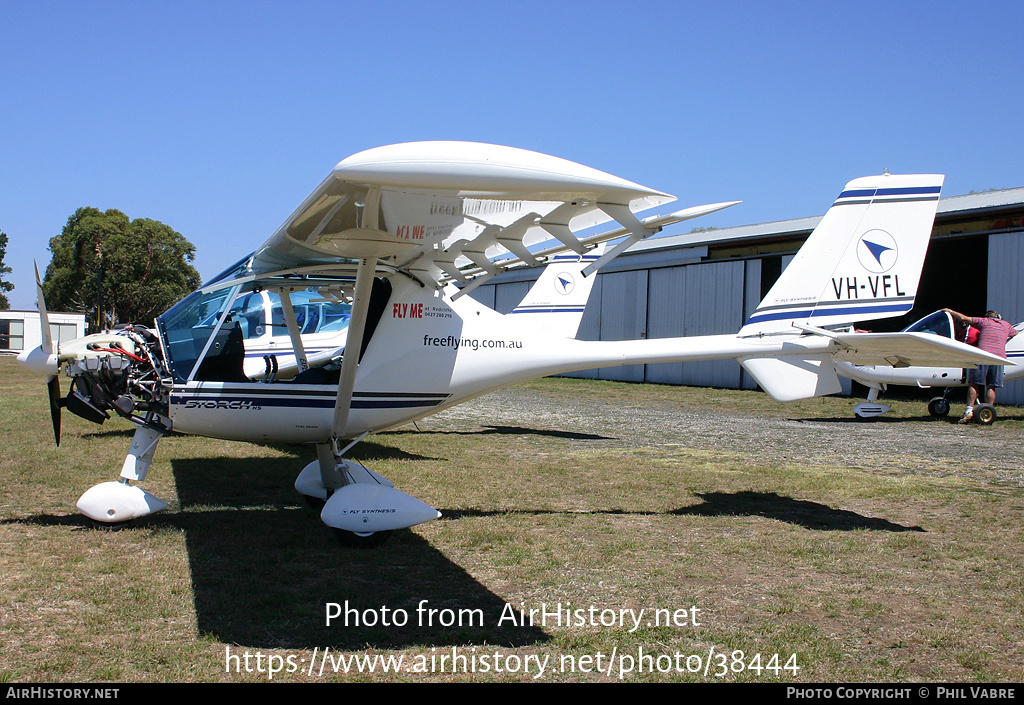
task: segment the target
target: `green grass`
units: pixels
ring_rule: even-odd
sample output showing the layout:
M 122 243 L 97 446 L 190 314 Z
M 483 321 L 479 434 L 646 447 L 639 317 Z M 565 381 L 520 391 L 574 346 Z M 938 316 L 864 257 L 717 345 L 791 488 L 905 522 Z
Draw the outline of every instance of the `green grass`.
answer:
M 296 473 L 315 456 L 309 447 L 271 447 L 176 436 L 162 442 L 145 488 L 171 504 L 170 509 L 117 531 L 98 530 L 74 511 L 78 495 L 93 484 L 115 478 L 130 440 L 130 426 L 116 419 L 100 428 L 66 414 L 61 448 L 53 448 L 43 383 L 0 357 L 0 682 L 266 681 L 255 659 L 299 667 L 273 680 L 474 681 L 531 680 L 537 671 L 495 672 L 494 662 L 549 663 L 543 681 L 974 681 L 1020 682 L 1024 677 L 1021 616 L 1024 612 L 1024 493 L 1021 482 L 987 481 L 983 467 L 939 474 L 913 471 L 927 452 L 909 447 L 897 468 L 865 459 L 852 467 L 788 457 L 781 461 L 749 443 L 689 442 L 685 428 L 633 435 L 630 408 L 693 412 L 713 399 L 717 412 L 752 418 L 832 420 L 847 416 L 854 399 L 818 399 L 783 408 L 755 392 L 689 389 L 575 380 L 542 380 L 519 388 L 520 393 L 596 409 L 598 404 L 625 409 L 620 424 L 583 420 L 554 428 L 525 419 L 491 419 L 485 414 L 436 417 L 357 445 L 356 458 L 444 512 L 444 519 L 403 531 L 378 550 L 353 550 L 340 545 L 291 487 Z M 697 609 L 698 625 L 523 625 L 500 617 L 544 606 L 597 611 Z M 408 668 L 400 674 L 349 675 L 305 672 L 327 647 L 332 656 L 403 657 Z M 975 429 L 1023 451 L 1019 411 L 1010 410 L 996 429 Z M 639 654 L 682 658 L 683 672 L 626 669 Z M 442 614 L 482 614 L 484 623 L 424 624 L 417 617 L 421 604 Z M 346 603 L 375 624 L 325 624 L 326 605 Z M 453 653 L 492 665 L 488 672 L 466 673 L 436 668 Z M 910 429 L 926 423 L 919 401 L 896 402 L 895 416 Z M 226 656 L 249 653 L 253 670 L 225 672 Z M 714 662 L 708 676 L 685 669 L 710 653 Z M 405 610 L 409 623 L 381 625 L 382 615 Z M 799 672 L 782 669 L 794 653 Z M 736 668 L 716 677 L 720 660 Z

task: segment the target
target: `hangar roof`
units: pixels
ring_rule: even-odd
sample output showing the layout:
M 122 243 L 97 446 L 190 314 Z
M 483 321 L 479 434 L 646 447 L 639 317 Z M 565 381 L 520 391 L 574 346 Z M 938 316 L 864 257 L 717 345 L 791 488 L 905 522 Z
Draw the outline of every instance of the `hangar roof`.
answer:
M 822 219 L 823 215 L 788 220 L 687 233 L 680 235 L 653 238 L 637 243 L 625 254 L 637 254 L 645 251 L 685 247 L 693 247 L 751 240 L 776 240 L 809 234 Z M 940 221 L 945 215 L 950 217 L 1016 207 L 1024 209 L 1024 187 L 1007 189 L 940 198 L 936 219 Z

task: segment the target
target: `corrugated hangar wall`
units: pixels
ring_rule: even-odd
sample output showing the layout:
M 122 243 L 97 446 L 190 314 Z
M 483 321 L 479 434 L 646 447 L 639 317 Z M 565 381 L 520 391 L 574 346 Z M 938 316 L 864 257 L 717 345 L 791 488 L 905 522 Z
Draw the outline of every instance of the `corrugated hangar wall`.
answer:
M 1001 313 L 1004 319 L 1014 323 L 1024 320 L 1024 231 L 989 235 L 988 254 L 987 299 L 988 307 Z M 1006 384 L 1004 388 L 997 393 L 997 403 L 1024 404 L 1024 380 L 1016 380 Z
M 658 261 L 678 262 L 678 251 L 667 250 L 657 253 L 625 254 L 599 273 L 577 337 L 584 340 L 617 340 L 735 333 L 758 304 L 762 290 L 762 258 L 715 261 L 694 260 L 672 266 L 658 266 Z M 944 292 L 940 300 L 920 301 L 928 309 L 915 308 L 911 321 L 944 305 L 956 308 L 968 300 L 958 292 L 984 285 L 987 306 L 1001 312 L 1006 319 L 1016 323 L 1024 319 L 1024 230 L 987 235 L 987 272 L 963 272 L 962 282 L 955 273 L 944 272 L 944 281 L 932 284 Z M 734 360 L 624 366 L 579 372 L 568 376 L 624 381 L 733 388 L 753 388 L 757 387 Z M 536 269 L 506 274 L 476 289 L 471 296 L 501 313 L 510 312 L 525 295 L 541 270 Z M 1024 379 L 1008 383 L 999 394 L 998 403 L 1024 404 Z M 955 242 L 950 256 L 955 257 L 957 249 L 978 248 L 978 232 Z M 783 268 L 792 258 L 791 254 L 782 256 Z M 970 315 L 971 305 L 959 308 Z
M 636 269 L 622 269 L 631 259 L 626 255 L 615 271 L 599 272 L 577 338 L 584 340 L 621 340 L 735 333 L 759 302 L 761 262 L 757 260 L 716 262 L 666 267 L 643 266 Z M 578 372 L 567 376 L 624 381 L 735 388 L 755 386 L 734 360 L 623 366 Z M 519 303 L 539 274 L 538 268 L 529 279 L 483 285 L 471 293 L 474 298 L 502 313 L 508 313 Z

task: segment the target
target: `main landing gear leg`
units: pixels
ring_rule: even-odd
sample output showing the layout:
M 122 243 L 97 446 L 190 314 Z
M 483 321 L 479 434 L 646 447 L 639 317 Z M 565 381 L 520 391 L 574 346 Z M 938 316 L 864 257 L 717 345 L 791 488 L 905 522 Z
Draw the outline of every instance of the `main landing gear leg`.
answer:
M 439 518 L 440 512 L 421 501 L 395 488 L 392 482 L 352 460 L 345 459 L 341 456 L 363 438 L 365 434 L 339 451 L 335 441 L 317 445 L 318 459 L 305 467 L 296 479 L 295 487 L 303 496 L 324 502 L 320 518 L 325 524 L 334 529 L 343 542 L 357 546 L 374 546 L 384 542 L 393 530 L 409 527 Z
M 156 428 L 144 425 L 138 425 L 120 474 L 123 480 L 101 483 L 91 488 L 82 495 L 77 504 L 79 510 L 94 521 L 111 524 L 119 523 L 142 517 L 167 508 L 168 504 L 139 487 L 131 485 L 130 481 L 144 481 L 152 462 L 156 446 L 164 433 Z

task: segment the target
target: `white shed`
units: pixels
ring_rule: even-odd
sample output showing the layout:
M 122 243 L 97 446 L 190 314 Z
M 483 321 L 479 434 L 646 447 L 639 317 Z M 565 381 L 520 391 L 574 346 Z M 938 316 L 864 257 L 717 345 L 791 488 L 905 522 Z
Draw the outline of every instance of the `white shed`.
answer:
M 33 349 L 41 344 L 40 316 L 38 311 L 20 310 L 0 310 L 0 354 L 16 354 L 27 349 Z M 84 336 L 86 329 L 85 314 L 60 312 L 48 312 L 52 340 L 62 342 L 68 341 Z

